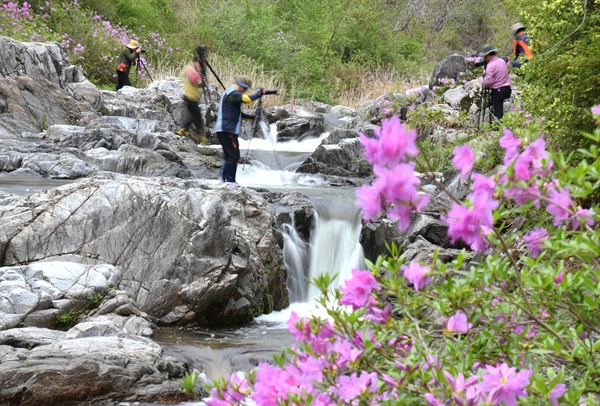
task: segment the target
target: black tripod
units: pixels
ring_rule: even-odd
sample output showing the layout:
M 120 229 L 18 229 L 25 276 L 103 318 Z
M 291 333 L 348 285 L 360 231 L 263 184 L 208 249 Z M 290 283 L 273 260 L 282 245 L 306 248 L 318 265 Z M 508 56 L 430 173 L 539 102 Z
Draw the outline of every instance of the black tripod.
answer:
M 480 128 L 480 123 L 483 121 L 485 124 L 486 114 L 486 110 L 489 114 L 488 115 L 489 118 L 488 123 L 491 123 L 492 118 L 492 114 L 491 107 L 492 109 L 491 96 L 491 89 L 488 87 L 482 86 L 481 96 L 480 103 L 478 111 L 477 120 L 477 130 L 481 129 Z
M 244 162 L 242 166 L 242 170 L 244 170 L 245 166 L 245 164 L 248 160 L 250 147 L 250 143 L 257 133 L 259 129 L 259 124 L 261 119 L 262 113 L 262 97 L 259 97 L 258 101 L 258 105 L 255 111 L 255 116 L 253 121 L 251 137 L 249 141 Z
M 136 73 L 134 83 L 134 87 L 137 87 L 138 72 L 141 70 L 147 74 L 151 82 L 153 81 L 153 80 L 149 72 L 146 67 L 145 63 L 142 62 L 141 57 L 139 57 L 136 61 Z
M 219 83 L 223 88 L 225 90 L 226 88 L 218 76 L 215 72 L 212 67 L 208 62 L 204 56 L 201 60 L 201 63 L 205 64 L 210 70 L 215 77 Z

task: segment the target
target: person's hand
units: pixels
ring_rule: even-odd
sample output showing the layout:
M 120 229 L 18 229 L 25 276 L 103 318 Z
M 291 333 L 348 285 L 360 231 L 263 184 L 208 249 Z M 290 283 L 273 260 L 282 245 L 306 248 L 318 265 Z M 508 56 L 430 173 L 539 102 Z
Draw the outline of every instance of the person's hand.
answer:
M 140 47 L 136 48 L 135 52 L 139 54 L 140 52 L 141 54 L 142 49 L 143 48 Z
M 477 78 L 478 82 L 482 84 L 483 82 L 483 77 L 479 77 Z
M 258 88 L 257 89 L 257 90 L 255 94 L 259 97 L 263 97 L 261 96 L 264 95 L 264 88 L 260 87 Z

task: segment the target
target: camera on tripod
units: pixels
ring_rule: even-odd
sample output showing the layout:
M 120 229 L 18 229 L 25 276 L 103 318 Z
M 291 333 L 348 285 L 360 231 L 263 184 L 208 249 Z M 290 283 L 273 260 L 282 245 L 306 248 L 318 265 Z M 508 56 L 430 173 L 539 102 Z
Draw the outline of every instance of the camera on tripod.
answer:
M 205 60 L 206 53 L 207 49 L 206 45 L 204 45 L 202 44 L 197 47 L 195 51 L 198 60 L 203 61 Z
M 140 47 L 138 47 L 138 50 L 139 48 L 141 53 L 145 53 L 149 51 L 148 50 Z

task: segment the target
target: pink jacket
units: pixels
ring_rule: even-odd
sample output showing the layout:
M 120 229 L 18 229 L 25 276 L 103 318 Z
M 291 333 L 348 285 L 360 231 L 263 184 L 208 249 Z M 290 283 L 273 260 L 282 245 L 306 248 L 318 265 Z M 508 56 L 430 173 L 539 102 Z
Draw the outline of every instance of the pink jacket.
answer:
M 496 56 L 494 56 L 487 64 L 485 71 L 485 75 L 483 79 L 483 85 L 492 89 L 498 89 L 505 86 L 510 86 L 510 82 L 508 70 L 506 63 L 504 60 Z

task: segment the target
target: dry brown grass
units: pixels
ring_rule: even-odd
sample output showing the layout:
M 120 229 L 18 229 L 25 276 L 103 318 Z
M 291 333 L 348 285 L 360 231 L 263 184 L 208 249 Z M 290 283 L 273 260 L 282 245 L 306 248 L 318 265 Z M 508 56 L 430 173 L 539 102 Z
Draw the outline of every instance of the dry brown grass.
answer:
M 288 96 L 285 85 L 277 76 L 261 70 L 249 61 L 240 59 L 236 60 L 215 54 L 209 54 L 208 59 L 211 66 L 219 78 L 226 87 L 233 83 L 235 75 L 246 75 L 253 79 L 253 88 L 262 87 L 266 89 L 277 88 L 279 91 L 277 95 L 271 95 L 263 98 L 263 107 L 278 106 L 283 104 Z M 154 70 L 153 77 L 154 80 L 163 80 L 169 77 L 179 77 L 187 62 L 174 63 L 165 59 L 161 61 L 153 61 Z M 207 80 L 212 83 L 218 86 L 220 91 L 223 90 L 219 84 L 217 79 L 209 69 L 208 71 Z M 189 60 L 193 59 L 193 54 L 189 53 Z
M 365 101 L 374 99 L 386 93 L 400 93 L 412 88 L 427 84 L 429 80 L 429 74 L 423 70 L 421 73 L 409 76 L 402 75 L 391 69 L 380 69 L 363 74 L 357 78 L 357 82 L 354 88 L 347 90 L 342 90 L 337 98 L 341 105 L 347 106 L 355 108 Z
M 355 108 L 365 101 L 374 99 L 386 93 L 398 93 L 429 83 L 429 72 L 423 71 L 409 76 L 403 75 L 392 69 L 379 69 L 374 71 L 364 72 L 345 72 L 346 80 L 334 79 L 333 88 L 341 89 L 331 96 L 342 105 Z M 253 87 L 278 88 L 278 95 L 271 95 L 263 98 L 263 107 L 278 106 L 289 103 L 293 110 L 296 104 L 294 78 L 288 78 L 284 81 L 276 74 L 263 71 L 250 60 L 240 59 L 234 59 L 214 53 L 208 53 L 208 59 L 211 66 L 226 87 L 233 83 L 235 75 L 248 75 L 253 81 Z M 179 77 L 184 67 L 187 62 L 174 62 L 165 57 L 163 60 L 153 61 L 153 80 L 161 80 L 171 77 Z M 216 85 L 223 91 L 215 76 L 209 70 L 207 80 Z M 356 86 L 343 88 L 344 83 L 348 83 L 348 74 Z M 187 59 L 191 60 L 193 56 L 190 51 Z

